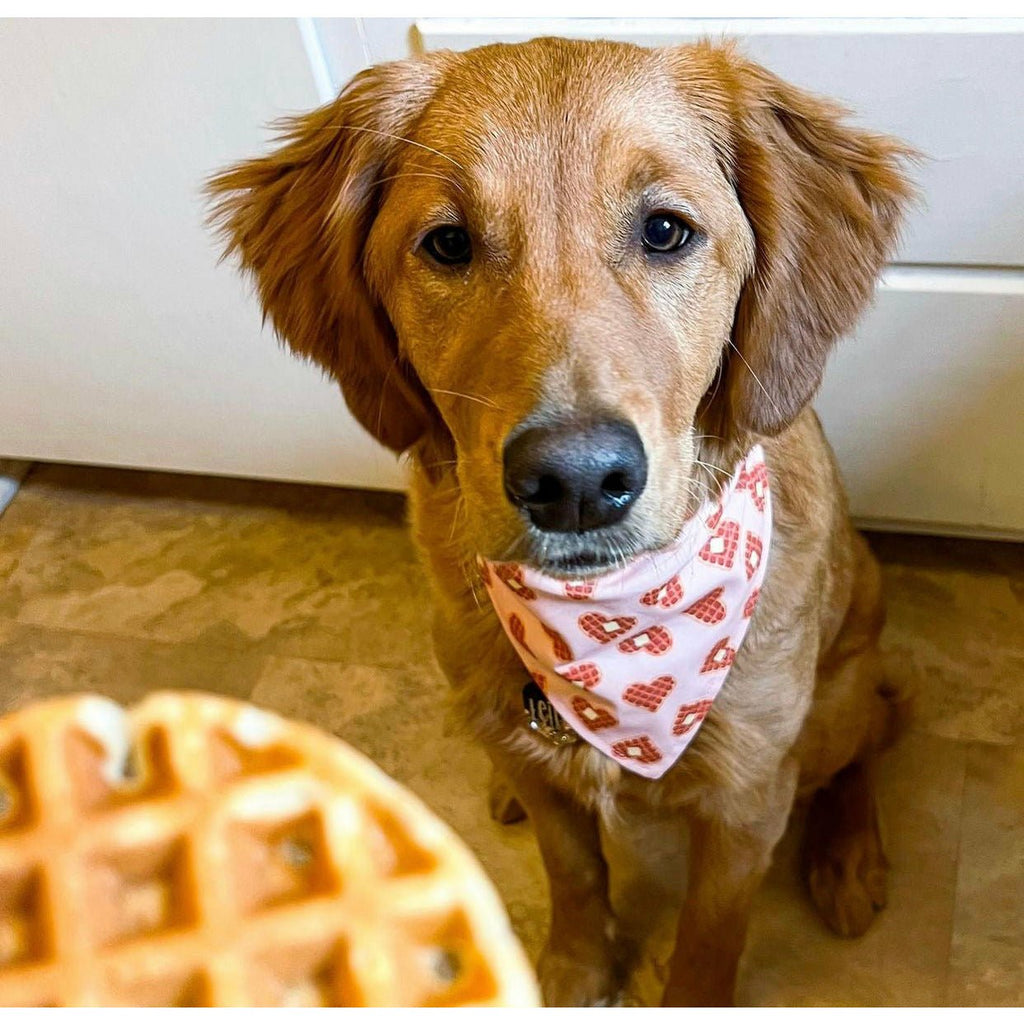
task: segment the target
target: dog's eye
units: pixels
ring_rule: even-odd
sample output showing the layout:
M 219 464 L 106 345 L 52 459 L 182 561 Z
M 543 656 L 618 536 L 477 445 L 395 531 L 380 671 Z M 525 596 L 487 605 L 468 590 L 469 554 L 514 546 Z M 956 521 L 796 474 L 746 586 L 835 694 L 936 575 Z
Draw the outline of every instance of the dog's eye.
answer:
M 647 251 L 663 253 L 678 250 L 690 240 L 693 231 L 681 220 L 672 214 L 659 212 L 648 217 L 643 225 L 642 242 Z
M 470 238 L 465 229 L 455 225 L 444 225 L 429 232 L 422 241 L 422 248 L 436 261 L 445 265 L 455 265 L 469 262 L 472 250 Z

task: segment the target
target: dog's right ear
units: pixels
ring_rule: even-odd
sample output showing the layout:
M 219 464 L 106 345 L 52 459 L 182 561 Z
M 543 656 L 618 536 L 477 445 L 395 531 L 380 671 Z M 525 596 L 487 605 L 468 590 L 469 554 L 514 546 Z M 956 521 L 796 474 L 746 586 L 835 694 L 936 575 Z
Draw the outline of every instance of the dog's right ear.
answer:
M 265 316 L 294 350 L 321 365 L 340 383 L 348 406 L 359 423 L 387 447 L 400 452 L 412 447 L 428 430 L 435 415 L 431 401 L 410 366 L 403 360 L 389 319 L 365 281 L 362 264 L 363 246 L 376 213 L 381 179 L 408 129 L 434 92 L 440 73 L 441 56 L 430 56 L 373 67 L 358 74 L 333 102 L 283 123 L 280 148 L 267 155 L 229 168 L 210 179 L 205 192 L 214 200 L 210 219 L 227 241 L 226 255 L 235 255 L 255 280 Z
M 734 424 L 763 435 L 775 435 L 788 426 L 816 393 L 835 342 L 851 328 L 870 301 L 878 275 L 894 249 L 903 214 L 915 194 L 906 172 L 916 154 L 902 141 L 865 131 L 847 122 L 842 108 L 787 83 L 739 54 L 735 47 L 704 44 L 675 51 L 690 94 L 698 99 L 725 177 L 733 188 L 749 224 L 755 247 L 753 266 L 739 296 L 729 351 L 724 355 L 725 386 L 713 401 L 724 421 L 707 423 L 720 436 Z

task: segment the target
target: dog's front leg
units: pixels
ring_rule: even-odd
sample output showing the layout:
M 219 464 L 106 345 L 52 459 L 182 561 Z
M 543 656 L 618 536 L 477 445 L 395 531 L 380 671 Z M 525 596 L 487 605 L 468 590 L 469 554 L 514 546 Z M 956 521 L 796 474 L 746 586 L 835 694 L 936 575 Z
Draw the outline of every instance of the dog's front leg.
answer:
M 690 816 L 689 874 L 687 892 L 679 920 L 675 950 L 671 959 L 663 1006 L 732 1006 L 738 965 L 745 944 L 752 901 L 771 862 L 772 852 L 784 832 L 794 796 L 798 771 L 795 763 L 785 762 L 770 793 L 761 795 L 759 813 L 744 823 L 715 814 L 695 813 Z
M 674 945 L 679 910 L 685 895 L 687 871 L 687 833 L 685 817 L 677 810 L 653 807 L 644 801 L 623 797 L 603 809 L 609 812 L 601 817 L 602 846 L 608 866 L 610 899 L 616 919 L 615 938 L 616 954 L 625 971 L 628 999 L 646 1005 L 659 1002 L 667 975 L 667 964 Z
M 550 1006 L 609 1005 L 619 999 L 621 982 L 612 949 L 612 915 L 608 894 L 608 874 L 600 843 L 596 816 L 550 785 L 536 770 L 497 761 L 514 787 L 517 796 L 532 822 L 548 877 L 551 906 L 550 934 L 539 959 L 538 972 L 545 1003 Z

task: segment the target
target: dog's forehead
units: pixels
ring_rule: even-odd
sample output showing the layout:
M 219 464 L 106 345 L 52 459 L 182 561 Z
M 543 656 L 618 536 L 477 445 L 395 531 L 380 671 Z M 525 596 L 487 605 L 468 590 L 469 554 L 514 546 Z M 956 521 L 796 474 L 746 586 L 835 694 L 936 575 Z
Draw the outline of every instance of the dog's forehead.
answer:
M 416 140 L 439 150 L 474 178 L 486 192 L 489 183 L 504 188 L 510 180 L 521 180 L 524 172 L 556 174 L 562 178 L 588 173 L 627 176 L 638 163 L 656 164 L 658 157 L 702 167 L 715 158 L 693 97 L 680 86 L 660 52 L 627 45 L 551 39 L 516 45 L 486 47 L 463 54 L 450 70 L 417 124 Z

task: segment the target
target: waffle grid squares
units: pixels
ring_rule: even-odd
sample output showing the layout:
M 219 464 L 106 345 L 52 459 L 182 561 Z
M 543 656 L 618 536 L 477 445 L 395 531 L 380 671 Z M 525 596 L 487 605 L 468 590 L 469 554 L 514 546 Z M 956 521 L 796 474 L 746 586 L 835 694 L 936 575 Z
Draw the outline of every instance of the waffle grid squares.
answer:
M 10 872 L 0 871 L 0 965 L 7 964 L 17 965 L 44 962 L 52 953 L 52 939 L 45 924 L 47 913 L 48 897 L 44 871 L 39 865 L 32 865 L 25 870 Z
M 317 809 L 297 815 L 264 822 L 231 821 L 228 826 L 232 860 L 237 865 L 236 886 L 237 907 L 242 914 L 258 913 L 263 909 L 317 896 L 338 895 L 340 888 L 340 881 L 329 860 L 322 816 Z
M 474 906 L 479 900 L 509 928 L 497 898 L 463 849 L 452 852 L 444 825 L 410 815 L 409 796 L 341 744 L 309 727 L 262 715 L 267 737 L 238 736 L 232 727 L 247 706 L 202 694 L 149 697 L 120 727 L 84 728 L 73 699 L 49 702 L 0 721 L 0 1004 L 131 1005 L 380 1005 L 535 1004 L 536 994 L 518 946 L 500 957 L 525 974 L 490 966 L 485 948 L 496 929 Z
M 27 756 L 26 747 L 23 742 L 13 742 L 4 747 L 0 747 L 0 830 L 12 831 L 32 825 L 35 817 L 35 810 L 27 780 Z

